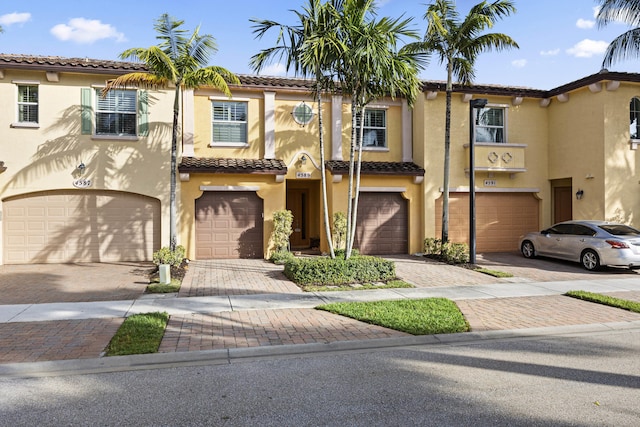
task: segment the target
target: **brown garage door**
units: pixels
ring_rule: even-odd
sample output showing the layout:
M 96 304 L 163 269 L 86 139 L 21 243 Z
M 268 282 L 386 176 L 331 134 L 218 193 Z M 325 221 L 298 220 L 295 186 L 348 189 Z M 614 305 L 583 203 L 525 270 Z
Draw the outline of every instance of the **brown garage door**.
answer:
M 532 193 L 476 193 L 476 252 L 504 252 L 518 250 L 517 244 L 520 236 L 539 228 L 539 203 Z M 453 242 L 469 242 L 469 193 L 450 193 L 449 225 L 449 240 Z M 436 201 L 436 236 L 440 237 L 441 233 L 442 207 L 442 197 Z
M 408 210 L 407 201 L 398 193 L 361 193 L 359 197 L 359 204 L 357 218 L 356 238 L 354 244 L 363 254 L 406 254 L 408 250 Z
M 140 261 L 151 260 L 153 252 L 160 247 L 160 202 L 155 199 L 128 193 L 101 191 L 54 191 L 27 195 L 6 200 L 3 204 L 4 208 L 3 234 L 4 238 L 4 262 L 8 264 L 41 263 Z
M 255 258 L 263 258 L 263 200 L 258 197 L 255 192 L 206 192 L 195 202 L 196 212 L 196 259 Z

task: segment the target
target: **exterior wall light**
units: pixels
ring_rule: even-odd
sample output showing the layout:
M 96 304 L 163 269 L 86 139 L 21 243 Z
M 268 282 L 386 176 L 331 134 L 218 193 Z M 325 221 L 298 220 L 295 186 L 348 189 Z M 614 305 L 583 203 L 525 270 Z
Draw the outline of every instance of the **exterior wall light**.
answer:
M 77 170 L 78 170 L 82 173 L 86 169 L 86 165 L 82 162 L 77 166 Z
M 583 198 L 584 192 L 582 189 L 580 189 L 575 193 L 576 197 L 577 200 L 581 200 Z
M 300 161 L 302 165 L 306 164 L 307 159 L 306 155 L 303 154 L 300 158 Z

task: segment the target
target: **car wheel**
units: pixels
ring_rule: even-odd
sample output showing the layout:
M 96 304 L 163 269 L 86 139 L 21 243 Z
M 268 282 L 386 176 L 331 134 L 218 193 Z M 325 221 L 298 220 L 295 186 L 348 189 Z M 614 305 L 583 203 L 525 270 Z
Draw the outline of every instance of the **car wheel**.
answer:
M 580 260 L 581 260 L 581 264 L 586 270 L 593 271 L 599 269 L 600 265 L 599 257 L 596 252 L 590 249 L 586 249 L 582 254 Z
M 524 257 L 527 258 L 531 258 L 535 257 L 535 249 L 532 242 L 531 242 L 527 240 L 522 243 L 521 247 L 521 251 Z

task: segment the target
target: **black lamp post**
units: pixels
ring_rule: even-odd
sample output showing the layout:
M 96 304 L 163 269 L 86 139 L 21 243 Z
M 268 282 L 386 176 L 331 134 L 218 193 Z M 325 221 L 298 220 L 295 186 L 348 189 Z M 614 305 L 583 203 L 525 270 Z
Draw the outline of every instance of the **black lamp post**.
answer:
M 475 132 L 474 113 L 476 108 L 483 108 L 487 105 L 488 101 L 487 99 L 472 99 L 469 104 L 469 124 L 470 126 L 469 137 L 469 203 L 470 216 L 469 241 L 470 261 L 471 265 L 476 263 L 476 224 L 475 201 L 475 161 L 474 157 L 475 147 Z

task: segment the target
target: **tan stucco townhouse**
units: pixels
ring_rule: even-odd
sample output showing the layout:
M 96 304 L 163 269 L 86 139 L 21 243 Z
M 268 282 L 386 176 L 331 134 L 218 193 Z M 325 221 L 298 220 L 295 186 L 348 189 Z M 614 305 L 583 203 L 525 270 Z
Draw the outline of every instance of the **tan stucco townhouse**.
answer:
M 172 92 L 132 90 L 110 92 L 105 99 L 100 94 L 107 79 L 141 67 L 135 64 L 94 60 L 0 55 L 0 98 L 5 106 L 0 113 L 0 238 L 2 263 L 150 260 L 152 252 L 168 242 L 169 162 Z M 640 226 L 640 220 L 634 216 L 638 203 L 637 119 L 640 114 L 640 75 L 604 71 L 548 91 L 486 84 L 455 88 L 452 109 L 450 208 L 450 239 L 465 242 L 468 238 L 469 204 L 469 100 L 487 99 L 487 106 L 474 112 L 477 251 L 515 251 L 519 235 L 570 218 L 610 219 Z M 185 92 L 179 157 L 178 214 L 178 239 L 192 259 L 267 257 L 272 249 L 270 239 L 274 211 L 288 209 L 294 213 L 293 249 L 328 248 L 323 233 L 317 110 L 308 80 L 240 75 L 242 85 L 232 87 L 232 98 L 207 88 Z M 401 254 L 421 252 L 424 238 L 440 236 L 442 201 L 445 92 L 442 82 L 424 82 L 422 94 L 411 109 L 405 100 L 385 98 L 370 105 L 364 115 L 365 129 L 357 245 L 364 254 Z M 347 178 L 352 112 L 348 96 L 328 94 L 322 98 L 329 214 L 347 211 Z

